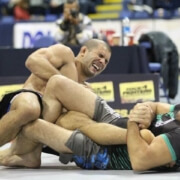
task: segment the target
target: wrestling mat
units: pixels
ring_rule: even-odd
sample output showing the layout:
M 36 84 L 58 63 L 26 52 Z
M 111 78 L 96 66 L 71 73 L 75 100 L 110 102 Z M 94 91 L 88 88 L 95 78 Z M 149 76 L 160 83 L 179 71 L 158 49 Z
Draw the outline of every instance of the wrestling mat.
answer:
M 0 180 L 7 180 L 11 179 L 16 180 L 67 180 L 98 180 L 96 179 L 103 180 L 125 180 L 129 179 L 138 180 L 172 180 L 179 180 L 180 175 L 180 171 L 178 172 L 154 172 L 150 171 L 139 173 L 127 170 L 119 171 L 121 170 L 83 170 L 79 168 L 73 163 L 66 165 L 61 164 L 58 160 L 58 156 L 51 155 L 43 153 L 42 156 L 42 165 L 40 169 L 15 168 L 0 166 Z M 6 145 L 2 147 L 1 146 L 0 150 L 8 147 L 10 145 Z

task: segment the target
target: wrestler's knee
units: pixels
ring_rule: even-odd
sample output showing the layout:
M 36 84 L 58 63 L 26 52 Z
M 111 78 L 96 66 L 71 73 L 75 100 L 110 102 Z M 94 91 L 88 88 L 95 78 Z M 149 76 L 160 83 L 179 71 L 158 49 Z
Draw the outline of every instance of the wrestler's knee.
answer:
M 51 77 L 48 82 L 47 86 L 50 87 L 56 87 L 58 83 L 59 84 L 63 83 L 63 80 L 66 78 L 64 76 L 60 75 L 55 75 Z
M 34 120 L 38 118 L 40 116 L 41 110 L 40 104 L 38 100 L 37 99 L 23 98 L 23 101 L 18 101 L 20 102 L 16 103 L 16 115 L 19 116 L 19 120 L 23 120 L 25 122 L 29 122 L 30 120 Z
M 25 110 L 23 112 L 24 116 L 29 117 L 28 119 L 33 119 L 33 120 L 37 119 L 40 115 L 40 109 L 39 105 L 33 104 L 31 104 L 31 106 L 27 104 L 28 105 L 24 105 L 26 106 L 22 109 Z
M 46 89 L 55 90 L 53 91 L 54 93 L 57 91 L 57 87 L 58 89 L 59 87 L 58 92 L 63 90 L 64 87 L 66 87 L 66 84 L 70 83 L 66 81 L 69 79 L 61 75 L 55 75 L 50 78 L 46 87 Z

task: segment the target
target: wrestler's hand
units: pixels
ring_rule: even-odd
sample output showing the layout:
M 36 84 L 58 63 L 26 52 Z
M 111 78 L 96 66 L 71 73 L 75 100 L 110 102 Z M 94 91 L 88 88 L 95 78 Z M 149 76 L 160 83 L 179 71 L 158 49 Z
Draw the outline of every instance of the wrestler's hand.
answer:
M 152 110 L 150 105 L 146 103 L 139 103 L 137 104 L 136 104 L 130 112 L 129 116 L 129 120 L 138 123 L 140 128 L 143 129 L 148 128 L 150 125 L 154 117 L 154 114 Z

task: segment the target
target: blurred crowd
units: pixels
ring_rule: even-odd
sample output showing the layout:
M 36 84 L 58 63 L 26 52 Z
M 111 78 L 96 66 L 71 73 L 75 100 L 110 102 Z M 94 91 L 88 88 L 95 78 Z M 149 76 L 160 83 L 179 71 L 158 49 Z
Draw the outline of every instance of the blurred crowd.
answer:
M 173 14 L 180 6 L 180 1 L 178 0 L 124 0 L 126 8 L 134 12 L 140 12 L 144 11 L 148 13 L 149 15 L 153 15 L 157 13 L 157 17 L 161 17 L 161 14 L 165 13 L 169 14 L 169 17 L 173 16 Z
M 48 14 L 55 15 L 58 17 L 62 14 L 63 10 L 63 5 L 66 0 L 0 0 L 0 16 L 12 16 L 17 20 L 29 20 L 34 16 L 44 16 Z M 153 14 L 156 10 L 159 16 L 164 13 L 168 13 L 170 18 L 171 14 L 173 16 L 174 11 L 178 9 L 179 6 L 180 8 L 180 0 L 122 0 L 121 2 L 123 6 L 123 10 L 126 9 L 133 12 L 144 12 L 148 13 L 148 16 Z M 79 0 L 80 8 L 80 12 L 86 15 L 89 14 L 96 13 L 96 5 L 102 4 L 105 2 L 102 0 Z
M 60 16 L 63 11 L 63 5 L 66 0 L 0 0 L 0 15 L 3 16 L 15 16 L 13 17 L 17 20 L 25 20 L 32 19 L 30 18 L 34 15 L 44 16 L 47 14 L 53 14 L 59 16 Z M 95 5 L 100 4 L 103 2 L 100 0 L 79 0 L 80 8 L 80 10 L 83 14 L 96 13 Z

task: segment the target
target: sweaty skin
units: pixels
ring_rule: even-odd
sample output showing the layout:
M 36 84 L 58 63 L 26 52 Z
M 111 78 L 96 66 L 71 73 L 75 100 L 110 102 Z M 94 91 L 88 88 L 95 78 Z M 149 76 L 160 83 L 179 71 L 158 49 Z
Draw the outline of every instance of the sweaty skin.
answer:
M 29 70 L 33 69 L 31 74 L 28 78 L 24 84 L 23 88 L 26 89 L 35 91 L 43 95 L 48 80 L 52 75 L 62 74 L 76 81 L 77 81 L 77 70 L 74 61 L 74 56 L 71 50 L 67 47 L 63 45 L 58 44 L 47 48 L 42 48 L 38 50 L 33 53 L 27 58 L 26 65 Z M 21 129 L 21 127 L 30 122 L 39 118 L 41 111 L 39 102 L 37 97 L 34 93 L 28 92 L 22 92 L 15 97 L 11 103 L 10 110 L 1 118 L 0 123 L 0 146 L 1 146 L 13 140 Z M 32 66 L 32 62 L 36 62 L 36 64 Z M 62 59 L 63 55 L 66 57 Z
M 81 84 L 78 84 L 81 88 L 86 89 L 82 86 L 87 85 L 86 80 L 95 76 L 101 73 L 105 69 L 108 64 L 110 59 L 111 53 L 110 47 L 104 42 L 96 39 L 92 39 L 87 42 L 80 50 L 79 54 L 74 58 L 72 51 L 69 52 L 70 48 L 67 48 L 67 51 L 63 51 L 64 53 L 67 52 L 69 53 L 62 56 L 60 56 L 58 50 L 53 53 L 58 55 L 59 59 L 63 58 L 62 59 L 62 64 L 60 65 L 56 62 L 54 56 L 50 56 L 49 61 L 45 61 L 44 55 L 46 55 L 43 48 L 42 50 L 30 57 L 26 64 L 33 74 L 33 75 L 25 84 L 25 88 L 35 88 L 36 84 L 30 80 L 36 76 L 41 79 L 42 85 L 46 79 L 47 80 L 49 76 L 54 75 L 49 79 L 56 79 L 57 75 L 68 73 L 72 76 L 72 71 L 67 70 L 69 69 L 65 62 L 69 61 L 68 65 L 75 66 L 78 74 L 78 82 Z M 15 158 L 13 161 L 14 154 L 20 155 L 19 158 L 21 159 L 25 159 L 26 155 L 22 155 L 24 150 L 27 151 L 28 147 L 35 150 L 36 155 L 31 155 L 34 153 L 28 153 L 33 157 L 37 157 L 37 162 L 33 163 L 36 168 L 38 163 L 39 166 L 39 157 L 35 147 L 33 148 L 35 143 L 28 140 L 23 140 L 24 136 L 23 138 L 20 134 L 13 142 L 13 144 L 8 153 L 2 152 L 1 157 L 4 155 L 2 162 L 4 162 L 7 166 L 8 159 L 10 159 L 15 163 Z M 55 112 L 56 110 L 59 116 L 64 108 L 69 109 L 67 106 L 62 105 L 56 107 Z M 63 79 L 59 79 L 54 85 L 61 84 L 61 81 L 66 81 L 71 80 L 62 75 Z M 92 101 L 93 103 L 92 108 L 90 113 L 94 114 L 93 113 L 94 109 L 94 103 L 96 98 L 95 94 L 91 92 L 93 97 Z M 63 91 L 64 87 L 63 85 L 48 95 L 54 96 L 54 92 Z M 12 128 L 14 126 L 18 126 L 18 133 L 21 127 L 17 122 L 18 121 L 13 121 Z M 57 120 L 58 116 L 55 118 L 45 119 L 53 123 Z M 40 85 L 38 90 L 43 92 L 44 90 L 43 86 Z M 24 102 L 24 98 L 20 101 L 17 97 L 14 102 Z M 68 90 L 72 91 L 72 89 L 75 91 L 75 88 L 69 88 L 72 86 L 68 86 Z M 51 68 L 47 71 L 51 65 L 55 66 L 57 68 Z M 24 165 L 29 162 L 25 161 L 20 163 Z M 36 117 L 39 117 L 39 114 L 32 118 L 34 121 Z M 69 99 L 68 95 L 64 95 L 64 98 Z M 58 68 L 62 71 L 57 73 L 57 69 Z M 76 105 L 75 106 L 81 104 L 76 101 Z M 27 119 L 24 115 L 22 120 Z M 59 45 L 55 45 L 52 47 L 59 47 Z M 32 117 L 29 113 L 27 117 Z M 27 124 L 27 121 L 22 124 L 24 125 Z M 54 116 L 53 113 L 48 116 Z M 37 106 L 35 110 L 35 107 L 32 112 L 37 109 Z M 72 59 L 75 62 L 71 63 Z M 33 120 L 28 120 L 29 123 Z M 74 79 L 70 81 L 75 82 Z M 84 94 L 79 92 L 82 96 Z M 16 130 L 16 134 L 13 137 L 18 134 Z M 19 148 L 23 146 L 25 148 Z M 17 114 L 15 111 L 14 115 Z M 45 103 L 43 104 L 47 107 Z M 80 105 L 83 107 L 83 104 Z M 32 167 L 32 163 L 30 166 Z M 43 58 L 40 60 L 38 59 Z M 29 155 L 26 156 L 30 157 Z M 20 97 L 20 95 L 17 96 Z M 29 99 L 32 100 L 32 98 Z M 89 112 L 89 106 L 88 109 Z

